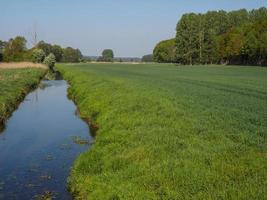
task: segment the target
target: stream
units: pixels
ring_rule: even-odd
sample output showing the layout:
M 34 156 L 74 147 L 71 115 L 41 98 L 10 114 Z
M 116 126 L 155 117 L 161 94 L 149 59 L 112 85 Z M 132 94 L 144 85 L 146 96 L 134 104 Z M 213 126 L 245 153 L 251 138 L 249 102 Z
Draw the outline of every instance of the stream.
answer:
M 49 198 L 56 199 L 71 199 L 71 195 L 67 189 L 67 180 L 75 159 L 79 154 L 87 150 L 93 140 L 87 123 L 80 119 L 77 113 L 75 104 L 67 98 L 67 92 L 68 84 L 63 80 L 54 80 L 52 81 L 42 81 L 39 87 L 35 90 L 27 95 L 23 102 L 19 106 L 7 122 L 4 130 L 0 132 L 0 199 L 16 200 L 43 199 Z

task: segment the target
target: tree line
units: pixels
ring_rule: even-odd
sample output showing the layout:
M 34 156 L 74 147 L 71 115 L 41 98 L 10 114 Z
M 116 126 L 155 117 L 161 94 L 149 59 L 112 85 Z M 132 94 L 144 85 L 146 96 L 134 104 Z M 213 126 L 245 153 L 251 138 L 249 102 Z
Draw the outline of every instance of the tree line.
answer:
M 210 11 L 204 14 L 189 13 L 182 16 L 177 25 L 176 30 L 176 37 L 172 39 L 163 41 L 157 44 L 153 52 L 154 60 L 158 62 L 168 62 L 186 64 L 229 64 L 252 65 L 267 65 L 267 10 L 265 7 L 248 11 L 244 9 L 228 12 L 222 10 L 220 11 Z
M 54 56 L 56 62 L 79 62 L 83 61 L 83 56 L 80 50 L 79 49 L 75 49 L 71 47 L 63 48 L 59 45 L 55 44 L 54 45 L 47 43 L 43 41 L 38 42 L 33 48 L 28 49 L 26 45 L 27 45 L 27 41 L 24 37 L 20 36 L 16 36 L 18 37 L 13 38 L 8 41 L 1 41 L 0 39 L 0 61 L 10 62 L 13 61 L 15 62 L 26 61 L 43 62 L 47 56 Z

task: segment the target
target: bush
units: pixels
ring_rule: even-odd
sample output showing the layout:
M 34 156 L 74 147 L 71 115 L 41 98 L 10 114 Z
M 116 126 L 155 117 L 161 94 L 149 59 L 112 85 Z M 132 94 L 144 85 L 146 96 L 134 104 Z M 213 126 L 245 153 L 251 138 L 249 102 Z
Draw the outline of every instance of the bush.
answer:
M 48 66 L 52 71 L 53 69 L 53 68 L 56 62 L 56 59 L 53 53 L 51 53 L 46 57 L 45 58 L 43 63 Z
M 42 63 L 44 60 L 45 56 L 45 52 L 41 49 L 34 49 L 32 53 L 32 58 L 33 62 L 38 63 Z

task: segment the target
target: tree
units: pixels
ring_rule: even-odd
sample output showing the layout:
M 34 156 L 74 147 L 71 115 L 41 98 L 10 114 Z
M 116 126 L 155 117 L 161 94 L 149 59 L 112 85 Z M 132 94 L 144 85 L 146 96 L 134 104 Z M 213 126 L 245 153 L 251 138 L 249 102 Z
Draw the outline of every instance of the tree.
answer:
M 191 65 L 198 62 L 199 58 L 199 50 L 198 46 L 199 42 L 199 33 L 198 29 L 199 19 L 200 15 L 192 13 L 190 13 L 182 16 L 181 20 L 178 22 L 177 26 L 176 45 L 177 49 L 176 52 L 176 56 L 179 62 L 186 64 L 187 63 Z
M 12 39 L 9 40 L 5 46 L 4 53 L 4 60 L 7 61 L 23 61 L 24 59 L 24 54 L 25 54 L 27 49 L 26 46 L 26 42 L 27 42 L 25 38 L 21 36 L 17 36 L 16 38 Z
M 249 18 L 249 14 L 247 10 L 245 9 L 240 9 L 242 10 L 233 11 L 229 12 L 228 15 L 228 22 L 230 26 L 230 27 L 234 27 L 242 25 L 247 22 Z
M 78 49 L 74 49 L 70 47 L 68 47 L 64 49 L 63 52 L 63 61 L 66 62 L 70 62 L 74 63 L 77 62 L 81 62 L 83 57 L 81 51 Z
M 114 55 L 113 50 L 109 49 L 105 49 L 102 53 L 102 57 L 103 61 L 108 62 L 112 62 L 114 58 Z
M 249 12 L 249 20 L 252 22 L 258 21 L 262 20 L 267 19 L 267 8 L 263 7 L 262 7 L 258 9 L 254 9 Z
M 55 56 L 57 62 L 58 62 L 62 61 L 63 55 L 63 48 L 62 50 L 61 46 L 57 45 L 53 45 L 52 47 L 51 45 L 51 54 L 52 52 Z
M 56 58 L 55 58 L 54 54 L 51 53 L 47 56 L 46 56 L 43 63 L 47 65 L 50 69 L 50 70 L 54 71 L 54 69 L 53 69 L 56 62 Z
M 176 50 L 176 61 L 183 64 L 216 63 L 241 64 L 247 64 L 262 65 L 267 62 L 266 59 L 266 32 L 267 8 L 261 8 L 249 12 L 244 9 L 233 11 L 228 13 L 224 11 L 210 11 L 205 14 L 199 14 L 191 13 L 183 15 L 177 25 L 176 42 L 175 46 Z M 170 52 L 161 50 L 164 42 L 158 44 L 154 51 L 154 56 L 156 61 L 161 62 L 165 61 L 171 54 Z
M 45 56 L 45 52 L 41 49 L 34 49 L 32 53 L 32 56 L 33 62 L 38 63 L 42 63 L 44 60 Z
M 168 39 L 170 40 L 165 40 L 157 44 L 155 48 L 154 49 L 153 53 L 154 59 L 157 62 L 167 62 L 165 63 L 171 62 L 171 63 L 176 61 L 176 46 L 175 39 Z
M 153 54 L 147 54 L 149 55 L 145 55 L 143 56 L 141 61 L 144 62 L 153 62 L 154 60 Z
M 0 40 L 0 62 L 3 61 L 3 55 L 6 44 L 6 42 Z
M 41 41 L 35 46 L 37 47 L 35 48 L 42 49 L 45 53 L 47 57 L 51 52 L 52 54 L 52 45 L 43 41 Z

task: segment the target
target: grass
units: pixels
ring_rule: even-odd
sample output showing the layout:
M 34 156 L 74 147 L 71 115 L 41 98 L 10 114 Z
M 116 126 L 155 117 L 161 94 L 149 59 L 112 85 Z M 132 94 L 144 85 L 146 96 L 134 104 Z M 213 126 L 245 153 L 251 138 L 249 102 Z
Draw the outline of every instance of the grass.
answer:
M 31 89 L 39 83 L 41 77 L 43 77 L 46 71 L 45 69 L 39 68 L 12 69 L 8 69 L 0 68 L 0 125 L 2 125 L 16 108 L 19 103 L 24 97 L 28 92 Z
M 146 200 L 151 199 L 166 199 L 170 200 L 187 199 L 266 199 L 267 167 L 267 68 L 251 67 L 209 66 L 181 66 L 158 64 L 137 65 L 123 64 L 80 64 L 78 65 L 58 65 L 57 67 L 71 84 L 69 91 L 70 95 L 76 102 L 83 118 L 89 118 L 98 128 L 96 139 L 91 149 L 81 155 L 76 161 L 69 180 L 71 192 L 75 195 L 76 199 L 97 199 L 107 200 L 130 199 Z

